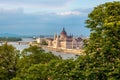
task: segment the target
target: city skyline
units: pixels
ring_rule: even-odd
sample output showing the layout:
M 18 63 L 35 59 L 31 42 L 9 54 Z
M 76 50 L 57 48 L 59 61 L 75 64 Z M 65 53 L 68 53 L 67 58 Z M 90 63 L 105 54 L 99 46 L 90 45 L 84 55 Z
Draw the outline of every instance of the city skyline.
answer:
M 19 0 L 21 1 L 15 0 L 0 0 L 0 33 L 10 33 L 17 34 L 36 35 L 40 35 L 38 34 L 45 35 L 51 34 L 53 35 L 55 33 L 59 33 L 64 26 L 66 30 L 69 34 L 71 33 L 75 35 L 83 35 L 88 36 L 89 34 L 89 29 L 85 28 L 85 26 L 84 22 L 87 18 L 87 15 L 92 11 L 95 6 L 105 3 L 106 2 L 117 1 L 119 0 L 103 0 L 99 1 L 95 0 L 82 0 L 84 1 L 76 0 Z

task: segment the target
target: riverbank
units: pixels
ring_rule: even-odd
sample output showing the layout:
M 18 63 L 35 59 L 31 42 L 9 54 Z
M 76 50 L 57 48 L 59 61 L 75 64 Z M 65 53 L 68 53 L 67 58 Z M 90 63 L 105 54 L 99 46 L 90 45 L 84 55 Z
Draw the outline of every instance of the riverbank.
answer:
M 71 54 L 82 55 L 84 51 L 85 50 L 79 49 L 67 49 L 55 48 L 50 47 L 41 45 L 38 46 L 44 49 L 50 50 L 51 51 L 62 52 Z

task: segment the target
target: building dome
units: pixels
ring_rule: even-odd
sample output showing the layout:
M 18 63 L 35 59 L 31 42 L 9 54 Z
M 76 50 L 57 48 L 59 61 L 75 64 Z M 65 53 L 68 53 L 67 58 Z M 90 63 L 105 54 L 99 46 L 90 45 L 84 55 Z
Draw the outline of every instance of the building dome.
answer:
M 67 34 L 64 28 L 63 29 L 60 35 L 63 36 L 67 36 Z

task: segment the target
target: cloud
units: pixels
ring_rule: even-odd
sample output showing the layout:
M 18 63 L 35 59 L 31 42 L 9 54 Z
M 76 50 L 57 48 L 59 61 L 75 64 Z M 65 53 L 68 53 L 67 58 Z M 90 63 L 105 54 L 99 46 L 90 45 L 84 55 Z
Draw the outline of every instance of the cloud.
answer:
M 78 11 L 67 11 L 63 12 L 60 12 L 55 14 L 62 16 L 74 15 L 78 15 L 82 14 Z
M 78 16 L 87 16 L 89 12 L 90 13 L 92 10 L 92 8 L 85 8 L 87 9 L 77 8 L 79 9 L 75 9 L 70 11 L 58 12 L 56 12 L 56 15 L 61 16 L 69 16 L 73 15 Z
M 61 14 L 57 15 L 55 14 L 58 14 L 54 12 L 48 13 L 42 12 L 39 14 L 27 14 L 22 12 L 24 11 L 20 8 L 16 9 L 1 9 L 0 12 L 0 33 L 6 33 L 4 32 L 11 33 L 16 33 L 20 34 L 24 33 L 29 34 L 35 34 L 33 33 L 40 34 L 51 34 L 51 35 L 55 33 L 56 31 L 60 32 L 63 27 L 65 27 L 67 29 L 68 33 L 78 34 L 82 34 L 87 35 L 88 33 L 84 31 L 88 31 L 88 30 L 84 28 L 84 20 L 86 20 L 86 16 L 84 16 L 80 13 L 87 12 L 87 10 L 85 11 L 80 10 L 82 9 L 78 9 L 70 11 L 61 12 Z
M 24 12 L 22 8 L 10 9 L 8 9 L 0 8 L 0 13 L 5 14 L 22 14 Z
M 0 3 L 5 4 L 7 4 L 12 6 L 21 6 L 19 7 L 24 6 L 25 8 L 25 6 L 29 7 L 32 6 L 36 6 L 41 7 L 39 6 L 46 7 L 59 7 L 64 6 L 68 4 L 72 1 L 74 0 L 0 0 Z M 18 5 L 16 5 L 16 4 L 17 4 Z
M 44 11 L 49 12 L 50 11 L 54 11 L 58 10 L 59 11 L 63 10 L 68 9 L 68 5 L 69 7 L 72 2 L 73 1 L 75 0 L 0 0 L 0 8 L 9 9 L 13 9 L 22 8 L 23 9 L 25 13 L 34 13 Z

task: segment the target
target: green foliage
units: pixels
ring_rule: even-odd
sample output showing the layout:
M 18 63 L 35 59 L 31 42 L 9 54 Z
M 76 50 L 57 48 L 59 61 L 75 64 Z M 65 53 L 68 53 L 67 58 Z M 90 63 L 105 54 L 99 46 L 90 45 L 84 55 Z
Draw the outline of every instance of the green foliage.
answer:
M 0 79 L 2 80 L 6 80 L 4 79 L 8 80 L 15 76 L 16 76 L 17 66 L 16 66 L 20 56 L 19 54 L 19 50 L 18 52 L 14 47 L 10 45 L 5 44 L 1 46 L 0 47 Z
M 52 60 L 61 60 L 61 57 L 58 57 L 54 55 L 50 52 L 46 52 L 42 49 L 40 47 L 34 46 L 30 46 L 30 47 L 24 50 L 23 50 L 21 54 L 22 54 L 22 57 L 19 61 L 18 67 L 19 69 L 17 72 L 17 77 L 21 78 L 23 80 L 25 79 L 32 80 L 34 79 L 37 80 L 45 78 L 48 78 L 43 76 L 45 76 L 44 72 L 44 68 L 41 67 L 45 66 L 44 67 Z M 38 67 L 37 68 L 37 69 L 34 68 Z
M 89 17 L 87 21 L 86 20 L 87 26 L 85 27 L 90 28 L 91 32 L 89 40 L 86 40 L 85 49 L 86 56 L 89 56 L 89 60 L 86 61 L 84 65 L 88 67 L 87 68 L 83 67 L 86 69 L 84 73 L 87 73 L 86 78 L 89 78 L 86 80 L 119 80 L 120 76 L 119 74 L 120 70 L 118 66 L 119 65 L 120 65 L 119 61 L 120 61 L 120 27 L 120 2 L 110 2 L 103 4 L 96 7 L 94 9 L 88 16 Z
M 89 42 L 86 48 L 86 53 L 92 53 L 96 56 L 103 57 L 104 60 L 107 61 L 111 61 L 115 60 L 115 59 L 120 57 L 120 53 L 119 55 L 120 49 L 120 35 L 117 34 L 120 34 L 120 9 L 119 11 L 120 7 L 120 2 L 109 2 L 105 4 L 103 4 L 97 7 L 90 13 L 88 17 L 90 18 L 86 21 L 87 25 L 86 27 L 90 28 L 91 32 L 91 33 L 90 37 Z
M 43 64 L 39 63 L 41 64 L 36 64 L 30 67 L 29 68 L 25 79 L 28 80 L 47 80 L 47 64 Z
M 21 41 L 22 39 L 21 38 L 11 37 L 0 37 L 0 41 Z
M 10 80 L 22 80 L 20 78 L 16 77 L 13 78 L 13 79 Z
M 41 45 L 48 45 L 48 44 L 44 39 L 41 43 Z
M 74 69 L 75 65 L 74 61 L 71 59 L 67 59 L 69 60 L 60 60 L 58 61 L 54 60 L 56 61 L 51 61 L 48 66 L 48 71 L 49 73 L 48 78 L 52 80 L 73 80 L 73 78 L 71 76 L 71 71 Z
M 30 46 L 29 48 L 24 50 L 22 53 L 25 57 L 25 58 L 29 58 L 29 61 L 34 64 L 43 63 L 47 63 L 51 61 L 49 60 L 57 59 L 55 60 L 60 59 L 62 58 L 54 55 L 50 52 L 46 52 L 42 49 L 40 47 L 34 46 Z M 23 57 L 23 59 L 24 59 L 24 58 Z

